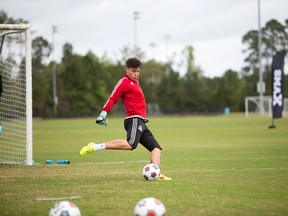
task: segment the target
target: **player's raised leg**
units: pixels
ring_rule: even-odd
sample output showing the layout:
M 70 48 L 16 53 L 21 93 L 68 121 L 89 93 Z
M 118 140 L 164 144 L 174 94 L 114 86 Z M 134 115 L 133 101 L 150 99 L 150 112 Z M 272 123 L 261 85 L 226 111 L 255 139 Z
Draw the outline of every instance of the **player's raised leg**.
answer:
M 107 141 L 109 142 L 97 144 L 93 142 L 91 142 L 86 146 L 83 147 L 80 151 L 79 155 L 81 156 L 98 151 L 105 150 L 105 149 L 116 150 L 131 150 L 132 148 L 128 143 L 126 140 L 120 139 L 116 139 L 118 140 Z

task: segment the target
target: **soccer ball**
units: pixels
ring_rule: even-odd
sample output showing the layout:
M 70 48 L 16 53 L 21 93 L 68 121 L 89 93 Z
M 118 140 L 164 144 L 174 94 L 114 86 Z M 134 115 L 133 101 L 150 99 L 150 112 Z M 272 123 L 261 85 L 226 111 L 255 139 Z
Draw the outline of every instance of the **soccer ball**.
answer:
M 80 210 L 79 209 L 74 203 L 67 201 L 59 201 L 61 202 L 57 202 L 50 210 L 49 216 L 81 216 Z
M 143 177 L 147 180 L 151 181 L 152 180 L 156 180 L 160 175 L 160 169 L 157 165 L 153 164 L 149 164 L 145 166 L 144 167 L 142 173 Z
M 134 211 L 134 216 L 165 216 L 166 214 L 166 210 L 164 204 L 158 199 L 151 197 L 149 198 L 145 198 L 139 201 L 136 205 Z

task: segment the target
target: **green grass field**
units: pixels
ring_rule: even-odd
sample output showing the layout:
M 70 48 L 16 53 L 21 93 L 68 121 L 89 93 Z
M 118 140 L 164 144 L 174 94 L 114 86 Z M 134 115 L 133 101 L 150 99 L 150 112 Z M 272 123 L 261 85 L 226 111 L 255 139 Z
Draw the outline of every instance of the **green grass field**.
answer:
M 1 174 L 0 215 L 36 215 L 48 215 L 50 209 L 56 201 L 37 201 L 36 198 L 51 198 L 81 196 L 81 198 L 73 201 L 80 209 L 83 216 L 98 215 L 133 215 L 134 207 L 139 200 L 146 197 L 155 197 L 160 199 L 166 207 L 168 216 L 219 215 L 288 215 L 288 117 L 274 121 L 278 129 L 267 129 L 271 122 L 271 118 L 253 116 L 247 119 L 241 114 L 234 114 L 225 116 L 152 117 L 148 125 L 163 148 L 161 167 L 162 173 L 174 179 L 170 181 L 145 181 L 141 175 L 142 169 L 149 161 L 149 154 L 140 144 L 135 151 L 103 151 L 80 157 L 79 150 L 90 141 L 101 142 L 112 139 L 125 138 L 126 134 L 123 128 L 123 118 L 109 118 L 109 127 L 102 127 L 95 124 L 93 118 L 79 119 L 37 120 L 33 121 L 34 158 L 36 165 L 32 166 L 0 165 Z M 71 161 L 71 165 L 45 165 L 46 159 L 67 159 Z

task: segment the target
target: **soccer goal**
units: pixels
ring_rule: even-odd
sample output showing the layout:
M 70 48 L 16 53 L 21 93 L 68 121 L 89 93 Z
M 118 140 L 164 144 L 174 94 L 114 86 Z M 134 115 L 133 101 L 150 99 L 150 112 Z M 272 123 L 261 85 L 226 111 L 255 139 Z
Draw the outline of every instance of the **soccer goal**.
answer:
M 33 160 L 32 159 L 32 77 L 31 54 L 31 31 L 29 25 L 21 24 L 0 24 L 0 163 L 32 165 Z
M 245 98 L 245 115 L 247 119 L 251 113 L 255 113 L 259 114 L 260 112 L 260 98 L 257 96 L 249 96 Z M 271 117 L 272 117 L 272 97 L 270 96 L 264 96 L 263 99 L 263 109 L 264 115 Z M 288 116 L 288 98 L 284 98 L 283 113 L 282 111 L 283 116 Z

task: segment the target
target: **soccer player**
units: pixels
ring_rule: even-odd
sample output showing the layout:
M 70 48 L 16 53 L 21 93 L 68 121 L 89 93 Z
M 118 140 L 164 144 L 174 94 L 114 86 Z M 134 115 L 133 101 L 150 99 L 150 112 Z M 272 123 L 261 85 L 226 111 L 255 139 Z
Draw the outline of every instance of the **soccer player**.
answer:
M 126 62 L 126 66 L 125 73 L 122 79 L 119 80 L 107 101 L 103 107 L 102 111 L 96 120 L 96 124 L 107 126 L 106 118 L 107 114 L 121 97 L 121 99 L 126 109 L 126 116 L 124 120 L 124 126 L 127 133 L 127 139 L 119 139 L 97 144 L 92 142 L 82 148 L 80 152 L 80 156 L 87 155 L 85 154 L 107 149 L 120 150 L 134 150 L 140 142 L 150 153 L 150 162 L 159 166 L 160 162 L 162 148 L 156 140 L 151 132 L 145 124 L 148 122 L 146 114 L 146 104 L 145 97 L 137 79 L 140 75 L 141 61 L 136 58 L 129 58 Z M 158 180 L 170 180 L 172 179 L 161 174 Z

